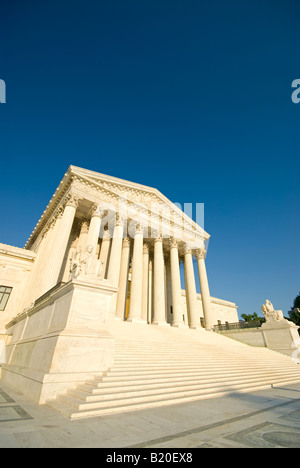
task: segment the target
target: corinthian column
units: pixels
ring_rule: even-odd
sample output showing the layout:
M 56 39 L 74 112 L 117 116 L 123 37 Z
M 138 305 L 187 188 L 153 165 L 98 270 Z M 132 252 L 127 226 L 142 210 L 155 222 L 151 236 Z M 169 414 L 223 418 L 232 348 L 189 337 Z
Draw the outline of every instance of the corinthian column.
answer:
M 118 286 L 119 278 L 121 263 L 121 257 L 123 237 L 123 220 L 117 215 L 116 223 L 113 236 L 109 263 L 108 272 L 108 279 L 114 286 Z
M 94 204 L 91 211 L 91 219 L 90 223 L 87 237 L 86 242 L 86 246 L 92 247 L 93 249 L 92 248 L 93 255 L 96 255 L 97 247 L 99 236 L 101 225 L 101 221 L 105 213 L 105 211 L 101 209 L 99 205 L 95 204 Z
M 119 286 L 117 300 L 116 313 L 117 317 L 124 319 L 125 313 L 127 295 L 128 283 L 129 262 L 130 258 L 130 241 L 128 238 L 124 238 L 123 242 L 121 258 L 121 263 L 119 279 Z
M 143 247 L 143 274 L 142 295 L 142 319 L 147 322 L 148 320 L 148 307 L 149 299 L 148 301 L 149 295 L 149 248 L 148 244 L 144 244 Z
M 128 321 L 142 321 L 142 304 L 143 266 L 143 231 L 139 225 L 138 225 L 135 232 L 132 262 L 131 290 L 130 293 L 130 303 Z
M 83 221 L 80 228 L 80 232 L 78 242 L 78 248 L 82 249 L 81 250 L 83 252 L 86 246 L 86 243 L 89 230 L 89 224 L 87 221 Z
M 161 237 L 154 239 L 154 275 L 153 288 L 154 296 L 153 300 L 154 312 L 153 324 L 158 325 L 167 325 L 166 320 L 166 314 L 165 291 L 165 281 L 164 266 L 163 245 L 162 238 Z
M 198 249 L 196 253 L 196 257 L 197 259 L 199 276 L 201 295 L 205 327 L 208 330 L 212 330 L 215 324 L 216 326 L 214 315 L 212 310 L 210 294 L 205 263 L 206 250 L 202 249 Z
M 108 259 L 110 243 L 110 234 L 109 230 L 105 230 L 103 234 L 102 242 L 101 245 L 100 254 L 99 258 L 102 263 L 102 278 L 105 278 L 106 274 L 107 263 Z
M 60 215 L 61 209 L 58 214 L 54 217 L 45 230 L 43 236 L 42 241 L 37 254 L 33 269 L 31 272 L 30 281 L 25 302 L 25 306 L 28 306 L 32 303 L 46 291 L 48 283 L 46 278 L 47 268 L 48 263 L 52 252 L 54 247 L 55 232 L 56 232 L 58 228 L 59 221 L 58 219 Z
M 172 326 L 181 327 L 185 326 L 183 321 L 182 306 L 181 284 L 179 264 L 178 245 L 177 241 L 171 238 L 170 243 L 170 254 L 171 276 L 171 283 L 172 299 L 173 319 Z
M 50 289 L 56 285 L 58 280 L 60 271 L 71 232 L 72 227 L 74 220 L 76 211 L 78 204 L 78 197 L 71 193 L 67 197 L 67 201 L 61 218 L 58 223 L 57 229 L 55 232 L 55 242 L 51 257 L 46 267 L 47 271 L 46 282 L 47 280 L 47 286 L 44 292 Z
M 186 275 L 186 292 L 187 300 L 189 315 L 189 324 L 190 328 L 195 328 L 200 327 L 200 320 L 199 311 L 197 305 L 197 294 L 196 290 L 194 270 L 193 266 L 192 253 L 191 249 L 187 248 L 184 255 L 184 264 Z

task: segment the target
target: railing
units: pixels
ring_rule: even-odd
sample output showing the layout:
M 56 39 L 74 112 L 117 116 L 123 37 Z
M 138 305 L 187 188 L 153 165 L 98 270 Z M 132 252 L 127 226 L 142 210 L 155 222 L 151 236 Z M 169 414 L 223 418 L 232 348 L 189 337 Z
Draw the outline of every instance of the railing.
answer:
M 256 328 L 261 327 L 262 323 L 258 320 L 257 321 L 245 322 L 228 323 L 222 324 L 218 324 L 214 326 L 215 331 L 219 332 L 231 330 L 247 329 L 252 328 Z

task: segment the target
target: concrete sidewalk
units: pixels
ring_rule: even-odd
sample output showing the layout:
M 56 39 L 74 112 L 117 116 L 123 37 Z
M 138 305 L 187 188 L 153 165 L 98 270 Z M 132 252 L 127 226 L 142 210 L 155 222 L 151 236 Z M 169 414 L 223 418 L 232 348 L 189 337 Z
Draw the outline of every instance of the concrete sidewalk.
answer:
M 300 384 L 287 386 L 283 388 L 272 388 L 258 392 L 233 394 L 228 396 L 177 405 L 111 415 L 75 421 L 70 421 L 47 406 L 38 407 L 12 391 L 0 381 L 0 448 L 162 448 L 285 448 L 300 448 Z

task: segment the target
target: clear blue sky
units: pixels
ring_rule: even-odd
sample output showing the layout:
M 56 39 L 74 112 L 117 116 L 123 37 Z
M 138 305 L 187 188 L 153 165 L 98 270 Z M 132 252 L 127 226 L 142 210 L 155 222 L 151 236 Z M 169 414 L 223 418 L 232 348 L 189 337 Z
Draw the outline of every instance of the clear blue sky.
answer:
M 300 4 L 294 0 L 206 0 L 115 0 L 110 1 L 94 0 L 11 0 L 1 2 L 0 53 L 0 76 L 7 84 L 7 104 L 0 104 L 1 209 L 0 242 L 22 247 L 70 164 L 156 187 L 174 202 L 205 203 L 205 229 L 212 235 L 206 262 L 212 295 L 237 302 L 240 313 L 260 312 L 260 307 L 267 297 L 286 313 L 300 289 L 299 156 L 300 105 L 291 102 L 291 82 L 300 77 L 299 20 Z

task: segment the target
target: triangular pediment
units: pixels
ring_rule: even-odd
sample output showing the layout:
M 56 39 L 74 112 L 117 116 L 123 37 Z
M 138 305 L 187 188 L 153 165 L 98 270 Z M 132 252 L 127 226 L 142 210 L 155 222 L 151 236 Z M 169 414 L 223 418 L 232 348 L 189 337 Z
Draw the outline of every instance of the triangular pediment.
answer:
M 190 238 L 194 237 L 196 240 L 195 245 L 199 245 L 210 237 L 200 224 L 197 223 L 175 204 L 166 197 L 157 189 L 133 182 L 110 176 L 75 166 L 70 166 L 32 233 L 25 247 L 30 248 L 42 231 L 48 227 L 51 222 L 51 218 L 54 216 L 70 190 L 75 191 L 79 197 L 84 199 L 90 203 L 113 203 L 117 209 L 117 204 L 121 201 L 127 204 L 131 210 L 136 210 L 145 219 L 150 211 L 157 224 L 173 225 L 173 232 L 178 234 L 182 230 L 184 230 L 183 238 Z
M 198 224 L 175 204 L 166 197 L 158 190 L 154 188 L 114 177 L 88 170 L 71 165 L 70 169 L 73 175 L 79 177 L 92 184 L 96 185 L 102 189 L 102 193 L 110 193 L 113 197 L 122 198 L 138 207 L 139 206 L 148 209 L 162 217 L 169 217 L 171 222 L 176 223 L 180 225 L 184 224 L 185 229 L 190 228 L 190 230 L 197 234 L 205 241 L 211 236 Z

